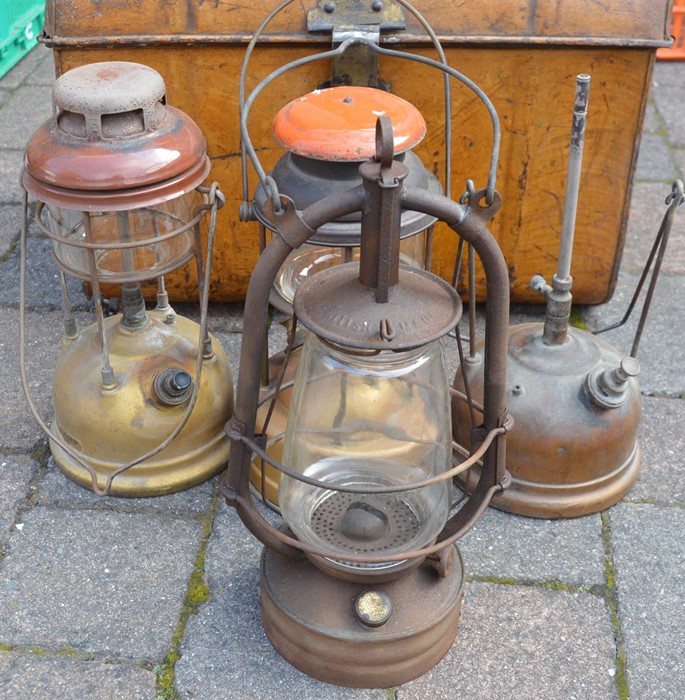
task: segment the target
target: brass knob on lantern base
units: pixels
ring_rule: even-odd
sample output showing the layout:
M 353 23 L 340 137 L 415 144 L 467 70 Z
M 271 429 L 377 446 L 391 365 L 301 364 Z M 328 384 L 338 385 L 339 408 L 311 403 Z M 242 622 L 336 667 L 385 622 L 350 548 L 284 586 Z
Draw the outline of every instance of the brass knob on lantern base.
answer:
M 393 605 L 389 596 L 382 591 L 369 590 L 361 593 L 356 597 L 354 604 L 354 612 L 360 623 L 369 628 L 377 628 L 387 623 L 391 616 L 393 611 Z
M 588 374 L 587 381 L 587 391 L 594 403 L 603 408 L 617 408 L 625 402 L 630 394 L 630 386 L 629 381 L 631 377 L 637 377 L 641 371 L 638 361 L 632 357 L 627 357 L 620 361 L 619 367 L 602 369 L 598 367 Z
M 158 373 L 155 378 L 153 384 L 153 390 L 156 397 L 159 402 L 165 405 L 174 406 L 183 404 L 189 397 L 192 392 L 192 377 L 187 371 L 177 368 L 167 368 Z

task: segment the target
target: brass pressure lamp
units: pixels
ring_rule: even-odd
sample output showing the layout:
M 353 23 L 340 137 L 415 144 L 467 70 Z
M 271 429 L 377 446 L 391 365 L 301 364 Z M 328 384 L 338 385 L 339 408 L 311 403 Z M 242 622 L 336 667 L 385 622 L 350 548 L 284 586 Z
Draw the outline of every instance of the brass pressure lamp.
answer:
M 569 327 L 572 298 L 571 259 L 591 76 L 577 75 L 573 109 L 566 192 L 557 271 L 550 285 L 538 274 L 531 281 L 531 287 L 544 294 L 547 300 L 545 322 L 511 326 L 509 333 L 508 367 L 509 371 L 508 404 L 517 425 L 508 442 L 507 466 L 512 478 L 510 489 L 493 499 L 493 506 L 520 515 L 545 518 L 578 517 L 603 510 L 619 501 L 638 477 L 642 454 L 637 435 L 641 412 L 641 401 L 638 377 L 640 369 L 634 352 L 628 356 L 604 340 L 583 329 Z M 457 373 L 454 384 L 461 389 L 468 387 L 477 400 L 483 393 L 483 365 L 480 353 L 476 353 Z M 473 443 L 463 421 L 467 416 L 462 406 L 455 403 L 453 415 L 455 441 L 468 445 Z M 478 466 L 458 478 L 466 490 L 474 488 L 478 478 Z
M 65 319 L 65 335 L 53 382 L 54 417 L 49 432 L 51 450 L 58 465 L 72 480 L 101 494 L 148 496 L 172 492 L 195 485 L 219 471 L 227 459 L 228 444 L 221 427 L 232 411 L 232 382 L 229 361 L 217 341 L 207 333 L 207 281 L 216 212 L 224 199 L 216 186 L 202 187 L 210 168 L 205 141 L 196 124 L 184 113 L 167 104 L 163 78 L 153 69 L 130 62 L 105 62 L 78 67 L 58 77 L 53 90 L 53 115 L 32 136 L 26 148 L 22 184 L 39 202 L 36 216 L 39 229 L 53 241 L 54 260 L 61 274 Z M 203 306 L 200 324 L 177 315 L 169 304 L 163 276 L 195 258 Z M 70 306 L 66 284 L 66 275 L 85 281 L 92 290 L 97 323 L 78 330 Z M 105 318 L 101 303 L 102 285 L 118 285 L 121 289 L 121 313 Z M 157 282 L 157 308 L 147 310 L 140 284 L 152 280 Z M 207 258 L 203 261 L 199 225 L 208 213 L 211 220 Z M 21 289 L 25 281 L 25 253 Z

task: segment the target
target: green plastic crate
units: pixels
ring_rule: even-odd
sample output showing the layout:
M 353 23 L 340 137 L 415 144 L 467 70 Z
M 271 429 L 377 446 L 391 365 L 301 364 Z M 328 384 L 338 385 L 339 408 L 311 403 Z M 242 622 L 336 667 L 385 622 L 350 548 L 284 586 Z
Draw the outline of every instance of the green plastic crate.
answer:
M 45 12 L 45 1 L 36 2 L 36 0 L 0 0 L 0 77 L 4 76 L 8 71 L 36 45 L 38 36 L 42 30 Z

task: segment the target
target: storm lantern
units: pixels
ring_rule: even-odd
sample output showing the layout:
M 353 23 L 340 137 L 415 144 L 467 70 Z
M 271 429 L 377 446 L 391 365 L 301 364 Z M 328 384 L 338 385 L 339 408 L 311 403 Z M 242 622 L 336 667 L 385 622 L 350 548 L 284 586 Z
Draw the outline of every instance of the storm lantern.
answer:
M 326 682 L 355 687 L 387 687 L 412 679 L 434 666 L 449 649 L 456 635 L 463 588 L 463 567 L 455 542 L 480 515 L 495 492 L 507 485 L 503 462 L 504 440 L 508 425 L 504 396 L 508 283 L 505 260 L 485 225 L 500 205 L 496 192 L 491 207 L 483 205 L 484 190 L 465 205 L 405 184 L 407 166 L 394 159 L 391 119 L 378 118 L 375 159 L 360 165 L 361 186 L 327 197 L 298 212 L 287 197 L 281 197 L 278 218 L 284 225 L 258 260 L 248 288 L 235 414 L 226 429 L 232 443 L 228 472 L 220 490 L 251 531 L 266 545 L 261 564 L 262 619 L 271 644 L 294 666 Z M 488 306 L 487 395 L 484 400 L 483 444 L 464 465 L 452 468 L 449 393 L 441 341 L 460 319 L 461 302 L 453 287 L 428 271 L 400 263 L 400 212 L 404 207 L 445 221 L 476 248 L 484 264 L 492 301 Z M 324 223 L 356 211 L 361 212 L 360 259 L 318 271 L 294 292 L 294 322 L 307 330 L 295 378 L 281 464 L 266 454 L 264 437 L 256 432 L 263 330 L 272 283 L 291 251 L 300 247 Z M 283 521 L 281 529 L 270 524 L 255 505 L 249 483 L 250 462 L 254 453 L 283 473 L 278 493 Z M 481 459 L 484 466 L 477 491 L 460 507 L 452 505 L 452 476 Z
M 227 460 L 228 446 L 222 428 L 232 409 L 232 381 L 228 359 L 218 343 L 207 332 L 207 283 L 216 212 L 223 200 L 218 188 L 201 186 L 210 170 L 205 141 L 196 124 L 185 114 L 167 104 L 163 77 L 150 67 L 128 62 L 106 62 L 77 67 L 58 78 L 53 89 L 53 116 L 30 137 L 25 156 L 22 184 L 39 201 L 36 218 L 40 230 L 53 241 L 54 259 L 60 271 L 65 315 L 65 336 L 53 381 L 54 417 L 49 431 L 51 452 L 60 468 L 73 480 L 98 492 L 126 496 L 146 496 L 168 493 L 197 484 L 217 472 Z M 199 324 L 177 315 L 169 304 L 163 276 L 195 258 L 203 309 Z M 92 289 L 97 322 L 78 331 L 67 295 L 66 275 L 80 280 Z M 106 318 L 101 302 L 103 287 L 120 291 L 120 313 Z M 157 306 L 148 310 L 143 297 L 142 283 L 157 281 Z M 203 260 L 199 223 L 209 214 L 211 220 L 207 260 Z

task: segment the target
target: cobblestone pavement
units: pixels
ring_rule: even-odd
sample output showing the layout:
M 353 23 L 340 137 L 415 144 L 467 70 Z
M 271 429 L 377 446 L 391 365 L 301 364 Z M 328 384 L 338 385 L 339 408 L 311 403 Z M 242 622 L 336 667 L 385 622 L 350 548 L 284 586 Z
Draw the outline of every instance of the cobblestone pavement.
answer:
M 458 639 L 444 660 L 426 675 L 401 687 L 381 690 L 350 690 L 323 684 L 296 671 L 275 653 L 261 628 L 258 595 L 259 547 L 217 495 L 217 479 L 186 492 L 157 499 L 98 498 L 67 481 L 51 461 L 45 439 L 28 414 L 18 380 L 18 239 L 21 215 L 18 173 L 27 138 L 48 115 L 53 71 L 50 52 L 39 46 L 0 81 L 0 388 L 4 397 L 0 409 L 0 697 L 8 699 L 232 699 L 441 698 L 568 700 L 682 700 L 685 696 L 685 486 L 685 375 L 682 349 L 685 342 L 685 217 L 677 221 L 642 348 L 644 413 L 639 436 L 645 455 L 640 478 L 623 502 L 603 513 L 566 521 L 530 520 L 491 510 L 461 542 L 468 579 Z M 685 170 L 685 64 L 657 64 L 638 166 L 625 253 L 616 292 L 608 305 L 580 310 L 582 318 L 592 329 L 622 314 L 661 214 L 672 180 Z M 30 387 L 41 411 L 49 416 L 51 371 L 58 351 L 61 325 L 58 288 L 47 245 L 32 225 L 28 243 L 31 264 L 28 321 Z M 214 306 L 210 322 L 236 367 L 242 319 L 239 306 Z M 626 348 L 632 329 L 615 331 L 609 341 Z M 89 314 L 84 301 L 78 314 Z

